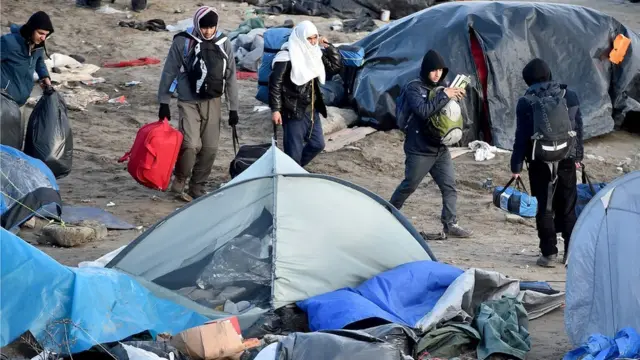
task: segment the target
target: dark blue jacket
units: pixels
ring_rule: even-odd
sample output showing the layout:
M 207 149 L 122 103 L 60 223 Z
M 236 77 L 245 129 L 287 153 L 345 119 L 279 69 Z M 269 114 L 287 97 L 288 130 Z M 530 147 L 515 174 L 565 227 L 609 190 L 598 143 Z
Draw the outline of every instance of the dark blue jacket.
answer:
M 404 146 L 404 150 L 406 154 L 429 155 L 436 154 L 442 146 L 439 142 L 429 138 L 424 132 L 424 127 L 429 118 L 443 108 L 450 100 L 444 91 L 439 91 L 433 99 L 429 100 L 429 92 L 435 89 L 421 81 L 414 81 L 406 85 L 406 97 L 407 111 L 412 111 L 412 117 L 409 122 L 407 129 Z
M 3 35 L 0 39 L 1 72 L 0 79 L 0 88 L 6 89 L 6 91 L 19 106 L 24 105 L 32 92 L 34 84 L 34 80 L 33 75 L 35 70 L 41 80 L 42 79 L 50 76 L 44 61 L 44 47 L 36 47 L 31 53 L 27 42 L 19 32 L 20 26 L 11 25 L 11 33 Z
M 514 146 L 511 161 L 511 169 L 512 173 L 521 173 L 524 160 L 530 161 L 533 148 L 533 143 L 531 139 L 534 133 L 532 116 L 533 110 L 530 102 L 525 97 L 521 97 L 518 101 L 516 111 L 517 123 Z M 525 94 L 539 93 L 549 95 L 558 95 L 566 89 L 565 96 L 566 100 L 572 127 L 576 132 L 576 145 L 569 157 L 576 162 L 581 162 L 583 158 L 583 123 L 578 96 L 574 91 L 568 89 L 567 85 L 561 84 L 552 81 L 535 84 L 529 88 Z

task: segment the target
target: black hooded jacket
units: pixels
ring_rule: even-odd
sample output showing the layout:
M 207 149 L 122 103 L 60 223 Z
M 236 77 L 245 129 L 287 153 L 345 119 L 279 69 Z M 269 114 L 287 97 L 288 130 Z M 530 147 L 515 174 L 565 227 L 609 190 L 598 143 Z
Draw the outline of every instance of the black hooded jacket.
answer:
M 48 14 L 42 11 L 38 11 L 31 16 L 27 22 L 19 30 L 21 35 L 29 45 L 31 41 L 33 33 L 37 30 L 44 30 L 49 31 L 47 38 L 53 34 L 54 30 L 53 25 Z M 34 50 L 35 49 L 42 47 L 45 49 L 45 53 L 47 57 L 46 50 L 45 42 L 43 41 L 42 43 L 34 46 Z
M 550 69 L 546 63 L 540 59 L 533 59 L 523 70 L 523 78 L 529 87 L 524 95 L 534 94 L 556 96 L 561 96 L 564 91 L 572 127 L 576 132 L 576 145 L 570 156 L 575 162 L 581 162 L 583 158 L 583 123 L 578 96 L 574 91 L 568 89 L 567 85 L 553 81 Z M 533 143 L 531 139 L 534 131 L 533 126 L 533 109 L 530 101 L 523 96 L 518 100 L 516 111 L 517 123 L 514 146 L 511 161 L 511 169 L 512 173 L 521 173 L 524 160 L 530 161 L 533 148 Z
M 412 111 L 412 118 L 408 125 L 404 148 L 405 152 L 409 154 L 425 155 L 436 154 L 443 145 L 440 144 L 439 140 L 430 138 L 423 129 L 426 123 L 431 116 L 441 110 L 450 100 L 444 91 L 439 91 L 433 99 L 429 99 L 429 93 L 439 86 L 447 87 L 445 79 L 449 71 L 442 57 L 435 50 L 430 50 L 424 57 L 422 63 L 420 73 L 420 79 L 412 81 L 406 85 L 406 97 L 407 111 Z M 429 73 L 438 69 L 443 69 L 442 75 L 438 83 L 434 83 L 429 80 Z

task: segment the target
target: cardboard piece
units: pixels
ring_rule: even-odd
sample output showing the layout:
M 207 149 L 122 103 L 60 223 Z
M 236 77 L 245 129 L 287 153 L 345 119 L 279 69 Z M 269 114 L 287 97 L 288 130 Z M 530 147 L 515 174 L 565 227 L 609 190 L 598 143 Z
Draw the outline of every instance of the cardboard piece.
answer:
M 210 322 L 203 325 L 186 330 L 172 337 L 170 344 L 193 359 L 206 360 L 214 360 L 230 358 L 237 358 L 246 349 L 241 336 L 234 325 L 233 318 L 237 324 L 237 319 L 236 317 Z

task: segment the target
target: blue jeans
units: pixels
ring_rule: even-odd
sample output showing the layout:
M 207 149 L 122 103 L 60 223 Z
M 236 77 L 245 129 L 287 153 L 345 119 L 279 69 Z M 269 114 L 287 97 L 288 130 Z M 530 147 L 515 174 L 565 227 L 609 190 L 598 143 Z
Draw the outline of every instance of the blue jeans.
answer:
M 283 120 L 283 130 L 284 152 L 301 166 L 304 167 L 324 149 L 325 144 L 320 117 L 319 113 L 316 113 L 312 124 L 310 113 L 306 113 L 301 119 L 287 118 Z
M 443 206 L 441 216 L 441 220 L 444 225 L 455 223 L 457 216 L 456 212 L 457 192 L 455 184 L 455 175 L 453 163 L 449 150 L 445 147 L 441 147 L 436 153 L 432 154 L 419 155 L 415 154 L 406 154 L 405 167 L 405 178 L 397 188 L 391 198 L 390 203 L 399 210 L 409 196 L 414 192 L 427 174 L 430 174 L 438 186 L 441 192 L 443 200 Z

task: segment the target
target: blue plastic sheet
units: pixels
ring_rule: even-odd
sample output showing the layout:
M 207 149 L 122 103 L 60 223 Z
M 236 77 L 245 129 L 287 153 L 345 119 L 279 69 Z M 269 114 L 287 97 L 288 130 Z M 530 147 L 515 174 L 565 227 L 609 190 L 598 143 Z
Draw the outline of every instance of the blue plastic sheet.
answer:
M 407 326 L 412 327 L 431 310 L 452 282 L 464 272 L 460 269 L 443 263 L 429 261 L 420 261 L 402 265 L 373 277 L 356 288 L 345 288 L 332 292 L 313 297 L 296 304 L 307 313 L 310 327 L 312 331 L 341 329 L 352 323 L 371 318 L 378 318 Z
M 189 328 L 204 324 L 208 318 L 169 301 L 158 298 L 129 276 L 112 269 L 90 268 L 72 268 L 63 266 L 47 255 L 4 229 L 0 229 L 0 347 L 7 345 L 29 330 L 41 344 L 52 351 L 60 353 L 77 353 L 88 349 L 97 344 L 122 340 L 132 335 L 147 331 L 154 334 L 166 332 L 174 334 Z
M 562 360 L 596 360 L 631 359 L 636 359 L 640 358 L 640 336 L 634 328 L 627 327 L 619 331 L 616 335 L 614 339 L 608 337 L 601 334 L 595 334 L 589 337 L 587 343 L 580 347 L 571 351 L 564 356 Z

